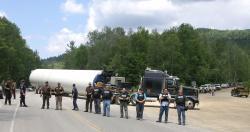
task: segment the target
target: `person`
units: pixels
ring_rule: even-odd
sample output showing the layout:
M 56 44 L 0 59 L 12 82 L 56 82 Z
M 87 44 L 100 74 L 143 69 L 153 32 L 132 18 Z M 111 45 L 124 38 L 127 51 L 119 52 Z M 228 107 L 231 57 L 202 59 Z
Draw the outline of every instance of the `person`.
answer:
M 6 106 L 8 101 L 9 105 L 11 105 L 11 99 L 12 95 L 11 94 L 11 90 L 12 84 L 10 80 L 8 80 L 5 85 L 4 92 L 5 90 L 5 104 Z
M 64 92 L 64 88 L 61 86 L 61 83 L 58 83 L 58 85 L 55 89 L 55 93 L 56 105 L 56 110 L 60 110 L 58 109 L 62 110 L 62 96 Z
M 111 91 L 109 86 L 106 86 L 103 92 L 102 93 L 103 107 L 103 116 L 105 116 L 110 117 L 110 105 L 113 95 L 112 91 Z
M 78 111 L 79 109 L 77 104 L 78 92 L 78 91 L 75 84 L 73 84 L 72 94 L 73 102 L 73 109 L 71 110 L 75 110 Z
M 13 95 L 13 98 L 16 99 L 16 83 L 17 82 L 13 81 L 11 90 Z
M 141 88 L 138 90 L 138 94 L 137 92 L 135 96 L 136 102 L 136 106 L 137 120 L 142 120 L 143 118 L 144 104 L 146 99 L 146 95 Z
M 92 106 L 93 100 L 92 96 L 93 88 L 91 85 L 91 83 L 89 83 L 89 85 L 86 89 L 86 93 L 87 97 L 86 101 L 85 110 L 84 112 L 88 112 L 89 109 L 91 114 L 92 110 Z
M 44 109 L 45 105 L 45 101 L 47 104 L 47 109 L 49 109 L 49 100 L 51 97 L 51 87 L 49 85 L 48 81 L 46 81 L 45 84 L 41 89 L 41 96 L 43 100 L 42 108 L 40 109 Z
M 215 94 L 215 89 L 213 87 L 211 90 L 211 95 L 214 96 Z
M 175 98 L 176 105 L 178 117 L 178 124 L 181 125 L 185 125 L 185 109 L 186 111 L 185 104 L 186 98 L 183 94 L 183 93 L 182 89 L 180 89 L 178 94 Z
M 101 108 L 100 104 L 101 100 L 102 88 L 102 84 L 103 83 L 99 82 L 95 85 L 97 86 L 93 89 L 92 95 L 95 107 L 95 114 L 101 114 Z
M 27 87 L 25 84 L 25 80 L 21 80 L 20 85 L 20 107 L 27 107 L 26 103 L 25 102 L 26 89 Z
M 124 116 L 124 111 L 125 113 L 125 118 L 128 119 L 128 104 L 129 98 L 130 98 L 128 93 L 126 89 L 127 88 L 123 88 L 119 96 L 120 106 L 120 116 L 121 114 L 120 118 L 123 118 Z
M 160 106 L 160 111 L 158 120 L 155 122 L 161 122 L 162 120 L 162 116 L 165 111 L 165 123 L 167 123 L 168 119 L 169 104 L 171 97 L 171 95 L 169 93 L 167 88 L 166 88 L 164 89 L 163 90 L 163 94 L 162 92 L 159 96 Z

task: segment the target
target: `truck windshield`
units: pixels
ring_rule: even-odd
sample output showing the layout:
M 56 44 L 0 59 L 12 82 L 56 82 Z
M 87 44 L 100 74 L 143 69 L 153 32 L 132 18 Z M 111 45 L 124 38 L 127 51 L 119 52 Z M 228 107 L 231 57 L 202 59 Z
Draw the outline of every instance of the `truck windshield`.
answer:
M 144 78 L 142 87 L 147 96 L 153 97 L 157 97 L 161 92 L 163 85 L 163 79 L 156 79 L 148 78 Z
M 187 96 L 196 96 L 196 90 L 193 89 L 183 88 L 183 94 Z

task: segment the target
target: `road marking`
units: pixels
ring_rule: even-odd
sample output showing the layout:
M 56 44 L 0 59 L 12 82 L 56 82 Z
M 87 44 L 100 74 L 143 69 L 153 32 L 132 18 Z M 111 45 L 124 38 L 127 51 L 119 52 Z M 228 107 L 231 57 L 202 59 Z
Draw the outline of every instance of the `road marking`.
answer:
M 18 109 L 19 108 L 17 104 L 13 115 L 13 117 L 11 122 L 10 131 L 8 132 L 14 132 L 14 128 L 16 116 Z
M 93 129 L 98 132 L 102 132 L 103 131 L 102 128 L 99 127 L 90 121 L 88 120 L 83 116 L 78 113 L 79 112 L 68 110 L 71 114 L 72 113 L 73 116 L 83 123 L 87 125 Z M 69 109 L 71 108 L 66 108 Z

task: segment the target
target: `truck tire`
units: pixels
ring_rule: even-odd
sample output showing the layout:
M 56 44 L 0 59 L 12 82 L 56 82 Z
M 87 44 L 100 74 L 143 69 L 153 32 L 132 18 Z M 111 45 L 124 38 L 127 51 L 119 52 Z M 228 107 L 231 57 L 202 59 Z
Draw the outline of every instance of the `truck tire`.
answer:
M 188 109 L 194 109 L 195 105 L 194 101 L 190 99 L 189 98 L 186 102 L 186 107 L 187 105 Z

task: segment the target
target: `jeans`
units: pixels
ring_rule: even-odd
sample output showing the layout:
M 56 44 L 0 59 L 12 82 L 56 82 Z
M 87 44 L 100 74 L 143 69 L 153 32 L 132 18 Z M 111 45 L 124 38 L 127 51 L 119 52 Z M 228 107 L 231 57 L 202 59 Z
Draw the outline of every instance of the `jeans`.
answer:
M 144 103 L 137 103 L 136 105 L 137 119 L 143 119 L 143 113 L 144 107 Z
M 103 115 L 109 117 L 110 115 L 110 106 L 111 100 L 103 100 Z
M 125 117 L 128 118 L 128 109 L 127 105 L 128 107 L 128 102 L 126 101 L 120 101 L 120 113 L 122 118 L 124 115 L 124 110 L 125 112 Z
M 12 95 L 11 97 L 11 92 L 6 90 L 5 93 L 5 103 L 6 105 L 8 101 L 9 105 L 11 105 L 11 99 Z
M 169 106 L 161 106 L 160 109 L 159 117 L 159 121 L 163 120 L 162 119 L 162 116 L 165 111 L 165 122 L 169 121 L 168 120 L 168 116 Z
M 20 106 L 23 106 L 21 105 L 26 106 L 25 99 L 25 95 L 22 95 L 21 93 L 20 98 Z
M 185 125 L 185 107 L 183 106 L 177 105 L 176 108 L 177 108 L 178 120 L 178 124 L 180 125 L 182 125 L 180 124 Z
M 101 112 L 100 99 L 99 98 L 95 98 L 94 101 L 95 108 L 95 112 L 96 114 L 100 114 Z
M 73 107 L 74 110 L 78 110 L 77 99 L 78 98 L 73 98 L 73 105 L 74 109 Z

